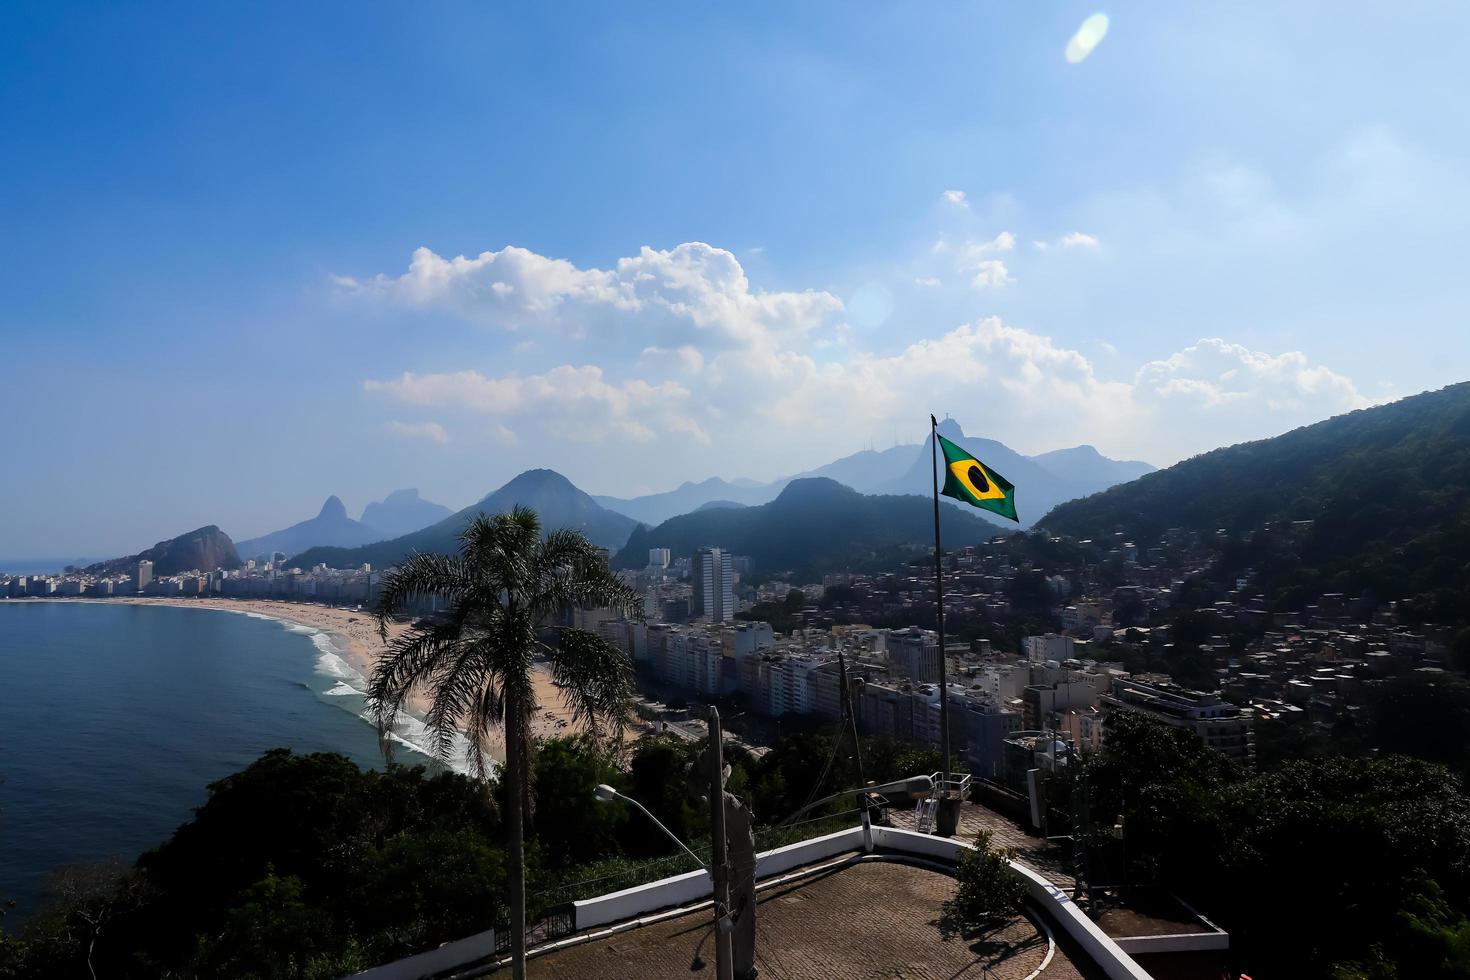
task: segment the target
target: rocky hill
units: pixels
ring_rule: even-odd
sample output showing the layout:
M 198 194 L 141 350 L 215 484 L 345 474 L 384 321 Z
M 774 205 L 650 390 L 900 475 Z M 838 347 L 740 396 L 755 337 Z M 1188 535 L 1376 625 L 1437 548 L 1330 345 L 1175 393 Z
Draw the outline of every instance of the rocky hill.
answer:
M 387 539 L 414 532 L 449 517 L 452 513 L 450 508 L 421 498 L 416 488 L 395 490 L 382 501 L 370 503 L 366 506 L 360 518 L 360 522 L 383 532 L 380 538 Z
M 218 526 L 210 525 L 157 544 L 141 553 L 98 563 L 87 567 L 84 571 L 96 575 L 113 575 L 131 573 L 140 560 L 152 561 L 154 576 L 166 576 L 192 570 L 207 572 L 217 569 L 238 569 L 242 563 L 232 540 Z

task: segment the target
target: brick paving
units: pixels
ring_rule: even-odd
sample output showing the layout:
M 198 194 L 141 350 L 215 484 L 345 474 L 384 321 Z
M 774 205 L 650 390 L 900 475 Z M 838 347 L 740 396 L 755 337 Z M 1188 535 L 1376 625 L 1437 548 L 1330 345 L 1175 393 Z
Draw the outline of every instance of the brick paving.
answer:
M 1060 888 L 1070 890 L 1075 882 L 1068 861 L 1056 845 L 1032 833 L 1010 818 L 982 805 L 967 801 L 962 804 L 956 838 L 969 843 L 981 829 L 992 832 L 994 845 L 1014 851 L 1014 859 L 1032 869 Z M 915 811 L 911 808 L 894 808 L 889 815 L 892 826 L 908 830 L 915 830 Z
M 954 892 L 953 878 L 930 870 L 889 862 L 865 862 L 839 867 L 759 891 L 757 963 L 761 980 L 1021 980 L 1041 965 L 1048 949 L 1046 938 L 1028 919 L 1018 917 L 1003 929 L 976 942 L 941 941 L 936 924 L 942 902 Z M 535 958 L 527 964 L 531 980 L 667 980 L 714 976 L 710 913 L 705 909 Z M 1097 974 L 1087 965 L 1080 971 L 1072 955 L 1060 942 L 1052 961 L 1041 975 L 1042 980 L 1089 980 Z M 697 952 L 704 962 L 699 970 L 691 968 Z

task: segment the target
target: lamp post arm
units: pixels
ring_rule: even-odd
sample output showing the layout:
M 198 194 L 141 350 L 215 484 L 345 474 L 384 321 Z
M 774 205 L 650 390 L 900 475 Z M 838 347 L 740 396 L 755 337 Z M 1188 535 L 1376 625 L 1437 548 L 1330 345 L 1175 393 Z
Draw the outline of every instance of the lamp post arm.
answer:
M 671 840 L 703 869 L 709 872 L 709 866 L 646 808 L 639 801 L 621 793 L 615 793 L 618 798 L 634 806 L 646 816 Z

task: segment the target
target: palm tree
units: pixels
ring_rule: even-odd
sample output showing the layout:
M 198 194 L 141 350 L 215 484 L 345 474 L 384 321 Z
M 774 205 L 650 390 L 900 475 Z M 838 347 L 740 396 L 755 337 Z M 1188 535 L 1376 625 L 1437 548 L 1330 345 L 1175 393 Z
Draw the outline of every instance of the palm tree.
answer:
M 530 723 L 538 709 L 532 681 L 533 662 L 543 656 L 574 717 L 597 740 L 620 733 L 631 699 L 631 665 L 623 653 L 591 633 L 562 625 L 567 613 L 574 608 L 602 608 L 637 615 L 637 594 L 612 575 L 604 555 L 578 531 L 558 530 L 542 536 L 539 520 L 533 510 L 518 506 L 506 515 L 474 517 L 461 534 L 459 555 L 415 554 L 387 574 L 376 610 L 379 634 L 387 643 L 389 623 L 417 598 L 436 596 L 449 601 L 447 613 L 416 623 L 378 658 L 369 686 L 367 705 L 381 736 L 385 736 L 412 695 L 421 693 L 429 699 L 425 720 L 437 758 L 447 761 L 462 730 L 467 742 L 466 754 L 488 794 L 493 763 L 488 760 L 492 737 L 498 730 L 504 733 L 513 974 L 517 980 L 525 976 L 524 817 L 530 810 L 533 758 Z

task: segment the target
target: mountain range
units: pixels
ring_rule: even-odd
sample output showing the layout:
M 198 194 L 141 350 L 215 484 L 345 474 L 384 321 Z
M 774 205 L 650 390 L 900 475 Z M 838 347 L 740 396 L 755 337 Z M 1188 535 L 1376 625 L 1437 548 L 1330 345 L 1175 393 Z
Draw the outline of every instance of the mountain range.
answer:
M 716 545 L 750 558 L 758 569 L 812 573 L 856 567 L 878 560 L 890 560 L 899 549 L 933 546 L 933 504 L 929 498 L 905 495 L 865 495 L 824 476 L 790 480 L 772 502 L 751 506 L 704 509 L 672 518 L 652 528 L 641 524 L 614 559 L 615 568 L 643 568 L 650 548 L 667 547 L 675 554 L 690 555 L 699 547 Z M 977 516 L 978 511 L 945 508 L 941 515 L 941 527 L 946 547 L 961 547 L 987 540 L 997 532 L 995 527 Z
M 247 558 L 267 557 L 278 551 L 290 556 L 316 545 L 352 547 L 384 539 L 387 535 L 381 531 L 349 517 L 341 500 L 336 495 L 328 497 L 316 516 L 281 530 L 238 542 L 235 546 L 241 555 Z
M 426 527 L 450 516 L 453 512 L 449 507 L 420 498 L 418 488 L 394 490 L 383 501 L 369 503 L 364 509 L 359 519 L 361 523 L 382 532 L 377 540 L 392 538 L 413 532 Z M 336 542 L 320 541 L 311 544 L 332 544 Z
M 717 478 L 685 483 L 674 490 L 632 498 L 594 496 L 598 504 L 650 524 L 657 524 L 716 500 L 751 506 L 770 502 L 793 480 L 817 477 L 828 478 L 864 494 L 931 494 L 930 445 L 927 433 L 923 442 L 855 453 L 811 470 L 765 484 L 745 480 L 729 481 Z M 1156 468 L 1144 462 L 1112 460 L 1088 445 L 1027 457 L 994 440 L 966 436 L 957 421 L 948 418 L 938 426 L 941 434 L 967 449 L 1014 484 L 1023 527 L 1033 523 L 1058 503 L 1096 492 L 1152 472 Z
M 545 530 L 568 528 L 582 531 L 595 544 L 613 550 L 623 546 L 637 523 L 630 518 L 606 509 L 560 474 L 548 469 L 536 469 L 524 472 L 479 501 L 427 527 L 405 535 L 354 548 L 314 547 L 292 557 L 292 564 L 305 568 L 320 563 L 339 568 L 351 568 L 367 562 L 377 568 L 386 568 L 417 552 L 451 553 L 458 549 L 458 537 L 468 521 L 478 513 L 494 514 L 506 512 L 518 504 L 536 510 Z

